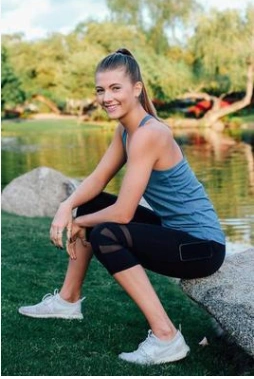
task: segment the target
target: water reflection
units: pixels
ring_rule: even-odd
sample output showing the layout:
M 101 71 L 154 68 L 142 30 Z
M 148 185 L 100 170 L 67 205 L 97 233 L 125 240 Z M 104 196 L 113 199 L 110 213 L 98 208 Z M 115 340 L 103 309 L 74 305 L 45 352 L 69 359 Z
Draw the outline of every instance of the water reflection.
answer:
M 227 251 L 240 251 L 254 244 L 254 171 L 253 147 L 229 136 L 218 133 L 211 130 L 207 130 L 202 132 L 193 131 L 189 133 L 190 138 L 185 139 L 185 143 L 181 138 L 181 131 L 176 132 L 176 139 L 180 138 L 185 153 L 191 165 L 194 169 L 198 177 L 205 186 L 209 195 L 212 200 L 220 218 L 222 226 L 227 236 Z
M 253 146 L 243 142 L 240 135 L 236 138 L 209 130 L 204 131 L 200 130 L 174 130 L 175 138 L 181 146 L 190 164 L 198 177 L 204 185 L 219 215 L 224 230 L 227 236 L 228 250 L 241 250 L 246 246 L 254 245 L 254 171 Z M 69 176 L 81 179 L 92 171 L 110 143 L 114 131 L 99 127 L 90 129 L 83 126 L 72 127 L 63 129 L 59 128 L 52 131 L 35 132 L 17 133 L 10 135 L 5 131 L 2 140 L 2 186 L 6 185 L 14 178 L 39 166 L 46 166 L 54 168 Z M 107 187 L 108 191 L 116 194 L 119 190 L 124 170 L 123 168 Z M 248 140 L 253 142 L 254 138 L 248 133 Z

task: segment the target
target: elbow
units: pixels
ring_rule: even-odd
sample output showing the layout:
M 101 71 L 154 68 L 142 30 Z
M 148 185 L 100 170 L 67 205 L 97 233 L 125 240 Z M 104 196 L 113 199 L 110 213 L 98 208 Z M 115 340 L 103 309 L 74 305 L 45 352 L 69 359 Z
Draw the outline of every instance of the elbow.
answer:
M 121 215 L 119 220 L 118 222 L 122 224 L 129 224 L 127 223 L 131 222 L 132 219 L 133 218 L 127 215 Z
M 128 210 L 120 209 L 116 209 L 115 218 L 115 222 L 122 224 L 127 224 L 132 221 L 134 215 L 127 211 Z

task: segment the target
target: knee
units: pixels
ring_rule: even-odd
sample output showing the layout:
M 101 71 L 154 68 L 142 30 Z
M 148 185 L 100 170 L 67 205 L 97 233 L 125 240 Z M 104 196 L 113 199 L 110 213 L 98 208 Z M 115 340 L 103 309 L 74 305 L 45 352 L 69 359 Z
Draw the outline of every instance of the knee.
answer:
M 107 222 L 99 224 L 93 228 L 90 234 L 90 242 L 94 251 L 95 255 L 102 253 L 104 249 L 102 248 L 113 245 L 118 242 L 117 241 L 116 233 L 115 229 L 116 227 L 114 223 L 110 222 Z
M 115 274 L 115 273 L 131 267 L 137 264 L 137 260 L 130 250 L 132 246 L 132 241 L 130 233 L 126 225 L 119 224 L 110 222 L 106 222 L 98 225 L 91 230 L 90 240 L 92 247 L 94 253 L 97 259 L 104 265 L 111 275 Z
M 97 256 L 101 254 L 108 253 L 112 253 L 117 251 L 122 248 L 128 248 L 132 247 L 132 239 L 128 229 L 125 225 L 115 223 L 111 222 L 106 222 L 101 224 L 100 224 L 93 228 L 90 235 L 90 241 L 95 255 Z

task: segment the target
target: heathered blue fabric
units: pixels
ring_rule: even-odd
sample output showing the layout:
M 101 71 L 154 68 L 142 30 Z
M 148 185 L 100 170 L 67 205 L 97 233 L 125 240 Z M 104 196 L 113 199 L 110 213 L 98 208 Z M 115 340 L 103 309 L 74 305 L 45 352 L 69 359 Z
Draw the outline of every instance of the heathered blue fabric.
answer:
M 211 202 L 209 199 L 203 186 L 198 180 L 184 156 L 181 161 L 172 168 L 165 170 L 152 170 L 149 181 L 143 196 L 153 210 L 160 218 L 163 226 L 178 230 L 184 231 L 198 238 L 206 240 L 212 240 L 220 243 L 225 244 L 225 236 L 221 229 L 217 215 Z M 124 146 L 126 146 L 126 140 L 127 134 L 124 130 L 123 137 Z M 145 122 L 143 118 L 139 126 L 143 126 Z
M 184 157 L 177 165 L 170 169 L 161 171 L 153 170 L 150 177 L 147 187 L 143 195 L 145 199 L 155 212 L 161 219 L 163 226 L 179 230 L 185 231 L 192 235 L 201 239 L 212 240 L 224 244 L 225 242 L 225 236 L 221 229 L 217 215 L 205 191 L 203 186 L 197 179 Z

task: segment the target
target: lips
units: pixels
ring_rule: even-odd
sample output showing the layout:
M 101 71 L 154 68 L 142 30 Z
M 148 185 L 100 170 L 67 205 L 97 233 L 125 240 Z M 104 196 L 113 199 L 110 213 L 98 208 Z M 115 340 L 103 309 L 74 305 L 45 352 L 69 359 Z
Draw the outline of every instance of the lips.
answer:
M 108 113 L 112 113 L 113 112 L 117 109 L 117 105 L 106 105 L 104 106 Z

